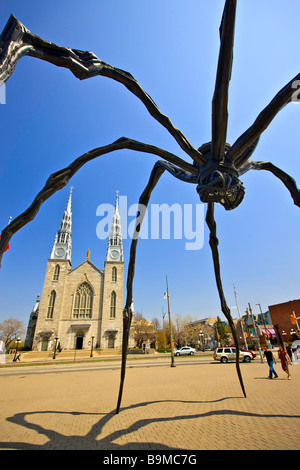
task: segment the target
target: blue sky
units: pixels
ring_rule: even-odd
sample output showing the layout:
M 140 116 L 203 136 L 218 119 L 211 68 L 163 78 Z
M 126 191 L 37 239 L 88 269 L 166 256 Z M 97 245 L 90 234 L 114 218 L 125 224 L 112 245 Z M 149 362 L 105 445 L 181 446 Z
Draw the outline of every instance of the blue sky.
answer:
M 51 2 L 2 0 L 0 8 L 0 27 L 2 31 L 11 12 L 32 32 L 56 44 L 94 52 L 101 60 L 131 73 L 160 108 L 197 148 L 211 139 L 211 108 L 219 46 L 219 29 L 224 0 L 143 0 L 102 0 Z M 103 77 L 80 81 L 70 72 L 33 58 L 25 57 L 19 62 L 13 75 L 6 85 L 6 105 L 0 105 L 1 131 L 0 194 L 1 200 L 0 227 L 4 229 L 10 216 L 15 217 L 28 207 L 50 174 L 62 168 L 86 151 L 112 142 L 122 136 L 159 146 L 191 162 L 167 131 L 152 118 L 139 100 L 120 84 Z M 35 219 L 15 235 L 3 259 L 0 274 L 0 322 L 12 316 L 21 319 L 26 325 L 37 295 L 42 289 L 47 261 L 69 194 L 69 187 L 73 185 L 73 241 L 72 262 L 73 268 L 84 260 L 89 248 L 93 264 L 103 270 L 107 241 L 97 238 L 96 229 L 100 219 L 95 213 L 99 204 L 114 203 L 116 189 L 127 198 L 128 207 L 136 203 L 147 182 L 157 157 L 128 150 L 109 154 L 87 164 L 72 179 L 69 185 L 45 202 Z M 223 287 L 229 307 L 235 306 L 233 282 L 237 288 L 239 305 L 242 313 L 250 302 L 254 313 L 258 313 L 258 302 L 264 311 L 271 305 L 299 298 L 299 211 L 282 183 L 270 173 L 253 170 L 242 177 L 246 192 L 244 200 L 236 210 L 227 213 L 220 205 L 215 213 L 217 223 Z M 232 144 L 250 125 L 275 94 L 299 72 L 299 33 L 300 5 L 297 0 L 290 0 L 287 6 L 278 0 L 238 0 L 233 68 L 229 94 L 229 119 L 227 141 Z M 189 314 L 197 318 L 222 316 L 215 282 L 207 228 L 203 226 L 205 243 L 199 251 L 185 250 L 186 240 L 141 240 L 138 244 L 134 292 L 135 309 L 141 311 L 146 318 L 161 317 L 162 308 L 168 310 L 163 295 L 166 288 L 165 278 L 168 274 L 172 314 Z M 300 105 L 291 103 L 282 110 L 264 133 L 253 157 L 257 161 L 270 160 L 300 182 L 299 135 Z M 151 204 L 201 204 L 194 186 L 186 184 L 164 174 L 152 195 Z M 130 238 L 124 241 L 125 270 L 129 258 Z

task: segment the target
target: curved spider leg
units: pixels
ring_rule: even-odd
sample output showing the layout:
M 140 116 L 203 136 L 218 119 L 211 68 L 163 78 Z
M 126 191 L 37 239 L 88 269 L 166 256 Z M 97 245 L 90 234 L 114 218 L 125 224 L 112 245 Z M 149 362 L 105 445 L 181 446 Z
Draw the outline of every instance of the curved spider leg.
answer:
M 145 213 L 152 191 L 155 187 L 161 176 L 165 170 L 156 162 L 153 168 L 147 185 L 139 200 L 139 210 L 137 215 L 133 237 L 131 244 L 127 278 L 127 294 L 125 306 L 123 312 L 123 325 L 122 348 L 122 355 L 121 374 L 119 392 L 116 411 L 117 415 L 120 409 L 123 391 L 125 376 L 128 345 L 130 329 L 132 318 L 132 310 L 131 308 L 133 299 L 132 294 L 133 281 L 135 268 L 136 248 L 139 234 Z
M 244 164 L 246 160 L 242 155 L 245 150 L 258 138 L 269 125 L 280 110 L 286 105 L 293 100 L 293 97 L 297 91 L 295 91 L 295 83 L 299 83 L 300 77 L 300 72 L 286 85 L 279 91 L 271 101 L 258 116 L 254 122 L 237 140 L 228 151 L 226 155 L 226 160 L 234 163 L 234 164 L 237 169 Z
M 265 170 L 269 171 L 282 181 L 283 183 L 289 191 L 294 202 L 296 206 L 300 207 L 300 191 L 297 187 L 296 181 L 289 175 L 282 170 L 277 167 L 270 162 L 258 162 L 248 161 L 248 169 L 245 170 L 248 171 L 251 169 L 258 170 Z M 242 167 L 239 169 L 241 170 L 244 168 Z
M 228 112 L 227 108 L 228 102 L 228 92 L 231 75 L 233 55 L 234 35 L 236 8 L 236 0 L 226 0 L 223 13 L 220 29 L 220 37 L 221 41 L 219 54 L 217 71 L 215 87 L 212 104 L 212 134 L 211 155 L 213 160 L 223 160 L 224 156 L 227 130 Z
M 200 165 L 204 165 L 207 160 L 201 153 L 193 147 L 181 131 L 174 126 L 169 118 L 160 111 L 155 103 L 152 99 L 143 89 L 138 82 L 130 73 L 114 67 L 100 60 L 94 53 L 87 51 L 82 51 L 61 46 L 59 46 L 31 33 L 25 26 L 12 15 L 11 15 L 0 37 L 0 82 L 5 83 L 12 74 L 19 59 L 27 55 L 33 57 L 44 60 L 57 66 L 69 69 L 76 77 L 82 80 L 97 76 L 104 76 L 112 79 L 122 84 L 131 92 L 142 101 L 151 116 L 159 122 L 175 139 L 181 148 L 196 162 Z
M 177 178 L 183 181 L 195 184 L 197 183 L 197 177 L 180 169 L 169 163 L 161 161 L 157 161 L 152 170 L 148 183 L 139 200 L 139 208 L 136 219 L 134 232 L 131 244 L 126 287 L 127 287 L 127 292 L 126 301 L 123 313 L 123 326 L 122 349 L 122 355 L 121 374 L 119 392 L 116 411 L 117 415 L 120 409 L 123 391 L 125 377 L 127 356 L 128 345 L 130 329 L 132 318 L 132 310 L 131 308 L 133 300 L 133 282 L 135 267 L 136 251 L 138 239 L 144 217 L 149 201 L 152 192 L 158 182 L 164 171 L 168 171 Z
M 235 345 L 236 349 L 236 368 L 241 387 L 245 398 L 246 398 L 246 394 L 244 385 L 240 369 L 239 358 L 239 346 L 238 339 L 236 331 L 231 315 L 230 310 L 226 302 L 224 294 L 221 280 L 218 247 L 219 242 L 216 233 L 216 223 L 214 219 L 214 203 L 208 203 L 208 206 L 206 218 L 206 222 L 209 228 L 210 232 L 210 237 L 209 242 L 212 252 L 215 275 L 217 287 L 221 303 L 221 308 L 223 313 L 228 321 L 234 340 Z
M 178 157 L 158 147 L 123 137 L 111 144 L 91 150 L 76 159 L 68 166 L 50 175 L 43 189 L 39 192 L 30 206 L 22 213 L 13 220 L 2 232 L 0 243 L 0 267 L 3 254 L 12 236 L 25 225 L 34 219 L 43 203 L 55 193 L 66 185 L 74 174 L 86 163 L 100 156 L 116 150 L 125 149 L 129 149 L 157 155 L 181 167 L 194 174 L 197 174 L 197 168 Z

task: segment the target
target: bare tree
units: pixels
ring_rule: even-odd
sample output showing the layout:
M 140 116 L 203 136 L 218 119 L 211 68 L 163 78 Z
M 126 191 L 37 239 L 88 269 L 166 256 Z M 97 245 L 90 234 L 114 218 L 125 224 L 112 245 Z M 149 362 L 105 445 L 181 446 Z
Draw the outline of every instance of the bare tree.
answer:
M 158 318 L 156 317 L 154 317 L 151 321 L 153 325 L 157 332 L 158 331 L 162 329 L 161 327 L 161 324 Z
M 134 327 L 134 340 L 135 340 L 138 347 L 141 348 L 143 344 L 144 343 L 148 341 L 151 343 L 152 342 L 156 340 L 156 335 L 157 333 L 155 328 L 152 323 L 153 322 L 147 322 L 147 320 L 143 318 L 141 318 L 135 322 Z
M 0 323 L 0 338 L 5 344 L 5 348 L 8 349 L 11 344 L 19 337 L 20 337 L 25 334 L 26 331 L 23 322 L 17 319 L 11 317 L 11 318 Z

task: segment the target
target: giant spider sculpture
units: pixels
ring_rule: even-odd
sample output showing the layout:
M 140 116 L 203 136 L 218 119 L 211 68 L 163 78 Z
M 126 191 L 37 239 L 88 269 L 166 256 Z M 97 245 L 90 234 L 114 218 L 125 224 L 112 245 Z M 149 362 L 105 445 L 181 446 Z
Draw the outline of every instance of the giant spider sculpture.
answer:
M 229 309 L 225 299 L 221 282 L 216 224 L 214 218 L 214 203 L 221 203 L 227 211 L 236 208 L 244 198 L 244 187 L 239 178 L 242 174 L 252 169 L 269 171 L 281 180 L 289 191 L 295 204 L 300 207 L 300 193 L 295 182 L 289 175 L 269 162 L 254 162 L 249 160 L 258 142 L 260 136 L 283 106 L 292 101 L 295 91 L 294 83 L 300 79 L 300 73 L 284 86 L 259 115 L 250 128 L 243 133 L 231 147 L 226 141 L 228 115 L 227 111 L 228 93 L 232 64 L 236 10 L 237 0 L 226 0 L 220 28 L 220 47 L 215 87 L 212 103 L 212 141 L 201 146 L 197 151 L 187 139 L 158 108 L 151 98 L 130 74 L 105 63 L 92 53 L 59 46 L 45 40 L 31 33 L 14 16 L 10 17 L 2 33 L 0 41 L 0 80 L 5 83 L 13 72 L 19 59 L 27 55 L 41 59 L 58 66 L 68 68 L 75 76 L 81 80 L 100 75 L 118 81 L 141 100 L 149 112 L 175 139 L 184 152 L 192 159 L 192 164 L 163 149 L 124 137 L 108 145 L 94 149 L 76 159 L 67 167 L 51 175 L 45 185 L 28 209 L 13 220 L 2 232 L 0 244 L 0 260 L 13 234 L 34 218 L 43 202 L 66 185 L 73 175 L 86 163 L 97 157 L 119 149 L 128 149 L 157 155 L 164 160 L 155 163 L 148 183 L 138 202 L 146 208 L 151 194 L 162 174 L 166 171 L 181 181 L 195 184 L 201 201 L 208 204 L 206 219 L 210 232 L 210 245 L 212 252 L 216 281 L 222 311 L 229 323 L 237 350 L 236 367 L 241 387 L 245 398 L 246 394 L 239 366 L 238 339 Z M 132 291 L 137 243 L 143 217 L 139 213 L 131 246 L 127 280 L 127 294 L 123 317 L 123 336 L 121 377 L 117 408 L 117 414 L 120 409 L 125 376 L 128 341 L 132 315 Z

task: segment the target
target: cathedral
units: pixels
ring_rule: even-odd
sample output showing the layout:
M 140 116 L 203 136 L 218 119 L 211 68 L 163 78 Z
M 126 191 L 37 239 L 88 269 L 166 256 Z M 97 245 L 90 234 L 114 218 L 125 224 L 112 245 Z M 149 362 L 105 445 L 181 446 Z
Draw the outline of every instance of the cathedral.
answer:
M 92 343 L 94 347 L 102 349 L 121 348 L 122 344 L 123 314 L 123 295 L 124 261 L 118 197 L 118 192 L 109 236 L 106 257 L 103 271 L 90 262 L 90 254 L 89 249 L 84 261 L 77 267 L 71 267 L 72 238 L 72 189 L 60 224 L 47 265 L 42 294 L 37 300 L 29 319 L 25 347 L 37 351 L 47 351 L 52 350 L 56 344 L 63 350 L 90 348 Z

